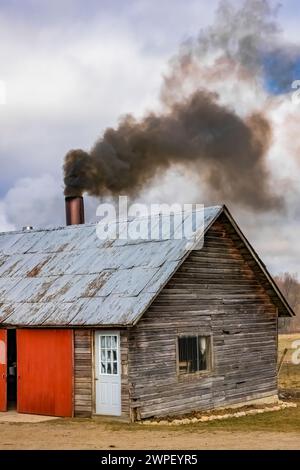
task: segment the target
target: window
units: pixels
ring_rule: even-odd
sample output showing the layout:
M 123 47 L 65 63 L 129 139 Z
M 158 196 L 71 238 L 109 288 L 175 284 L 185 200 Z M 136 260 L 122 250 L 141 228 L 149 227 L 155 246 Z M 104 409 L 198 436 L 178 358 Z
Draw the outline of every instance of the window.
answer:
M 193 336 L 178 336 L 178 369 L 180 375 L 185 374 L 191 374 L 200 371 L 208 371 L 211 367 L 211 336 L 201 336 L 195 335 Z
M 101 366 L 100 375 L 118 375 L 118 337 L 114 335 L 100 335 L 100 362 Z

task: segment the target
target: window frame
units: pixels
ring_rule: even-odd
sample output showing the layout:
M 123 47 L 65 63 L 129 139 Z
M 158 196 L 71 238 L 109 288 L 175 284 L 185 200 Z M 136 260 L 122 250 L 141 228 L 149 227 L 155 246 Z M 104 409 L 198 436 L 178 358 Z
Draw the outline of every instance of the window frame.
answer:
M 210 333 L 201 333 L 203 332 L 196 333 L 192 333 L 186 332 L 177 334 L 175 341 L 176 341 L 176 372 L 178 379 L 185 379 L 202 376 L 206 376 L 210 375 L 213 371 L 214 366 L 213 343 L 213 335 Z M 179 339 L 183 337 L 188 337 L 207 338 L 209 342 L 209 349 L 208 368 L 204 370 L 200 370 L 193 372 L 187 373 L 189 372 L 180 372 L 179 363 Z

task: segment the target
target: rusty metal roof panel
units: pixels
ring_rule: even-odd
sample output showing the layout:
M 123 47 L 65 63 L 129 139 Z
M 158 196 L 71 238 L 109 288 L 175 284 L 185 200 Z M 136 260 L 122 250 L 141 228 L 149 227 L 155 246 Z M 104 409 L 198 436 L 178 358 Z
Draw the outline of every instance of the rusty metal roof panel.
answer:
M 14 288 L 14 286 L 18 283 L 18 279 L 12 278 L 0 278 L 0 304 L 2 304 L 8 302 L 8 294 L 10 290 Z
M 0 253 L 1 251 L 5 254 L 11 255 L 12 254 L 23 254 L 30 250 L 34 245 L 37 241 L 43 237 L 43 232 L 32 231 L 31 230 L 25 231 L 19 233 L 12 237 L 11 244 L 7 239 L 7 243 L 3 243 L 2 239 L 2 235 L 0 233 L 0 241 L 1 239 L 0 248 Z
M 149 220 L 130 219 L 119 224 L 124 239 L 102 240 L 98 238 L 95 224 L 65 227 L 43 230 L 22 231 L 0 234 L 0 325 L 36 326 L 119 326 L 132 324 L 137 321 L 188 254 L 187 241 L 174 238 L 174 234 L 181 230 L 181 222 L 175 219 L 171 234 L 164 221 L 164 216 L 156 216 L 151 230 L 159 234 L 158 238 L 149 238 Z M 209 225 L 221 212 L 222 208 L 218 206 L 205 209 L 205 226 Z M 145 238 L 125 240 L 125 233 L 131 234 L 139 230 Z M 199 226 L 197 231 L 202 232 L 204 228 Z M 190 214 L 185 214 L 185 221 L 189 218 Z
M 113 294 L 99 299 L 95 298 L 81 301 L 81 307 L 70 323 L 71 326 L 92 326 L 103 325 L 112 326 L 116 325 L 120 326 L 124 325 L 124 326 L 132 324 L 140 313 L 145 310 L 151 301 L 153 296 L 150 294 L 146 294 L 133 297 L 122 296 L 117 294 Z
M 171 261 L 169 262 L 165 262 L 164 264 L 159 271 L 156 272 L 156 273 L 144 288 L 143 293 L 151 294 L 155 294 L 160 291 L 163 286 L 165 283 L 172 275 L 178 266 L 178 262 L 176 261 Z
M 20 254 L 8 256 L 5 260 L 0 266 L 0 277 L 35 277 L 41 269 L 51 258 L 51 254 L 30 254 L 26 253 L 24 254 Z
M 23 258 L 21 255 L 10 255 L 12 256 L 8 256 L 5 261 L 1 264 L 0 269 L 0 277 L 6 277 L 10 276 L 10 274 L 14 269 L 16 267 L 22 262 Z
M 119 269 L 114 271 L 107 282 L 96 292 L 95 296 L 99 296 L 103 297 L 109 296 L 112 294 L 116 294 L 124 296 L 131 296 L 135 297 L 139 294 L 157 272 L 157 268 L 135 267 L 129 269 Z
M 23 303 L 19 302 L 21 303 L 12 304 L 14 307 L 10 315 L 6 319 L 4 323 L 13 326 L 42 326 L 45 320 L 50 314 L 54 310 L 54 305 L 50 303 L 29 303 L 25 302 Z
M 82 243 L 86 242 L 89 243 L 89 239 L 95 239 L 95 225 L 88 225 L 83 227 L 79 226 L 75 226 L 68 228 L 63 227 L 56 229 L 46 231 L 42 237 L 36 240 L 36 243 L 31 247 L 30 252 L 47 253 L 55 253 L 72 251 L 72 250 L 80 248 Z
M 20 233 L 10 232 L 6 233 L 1 233 L 0 236 L 0 253 L 3 254 L 8 254 L 15 253 L 14 249 L 12 249 L 12 248 L 15 244 L 24 234 Z

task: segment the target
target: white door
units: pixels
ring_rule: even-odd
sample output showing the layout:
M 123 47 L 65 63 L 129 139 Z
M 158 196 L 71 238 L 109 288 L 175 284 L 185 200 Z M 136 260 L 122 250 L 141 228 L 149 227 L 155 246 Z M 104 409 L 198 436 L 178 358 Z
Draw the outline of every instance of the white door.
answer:
M 121 381 L 120 358 L 120 341 L 119 332 L 112 331 L 103 333 L 98 331 L 95 336 L 95 348 L 96 358 L 95 363 L 96 369 L 95 373 L 96 385 L 96 414 L 111 415 L 121 415 Z

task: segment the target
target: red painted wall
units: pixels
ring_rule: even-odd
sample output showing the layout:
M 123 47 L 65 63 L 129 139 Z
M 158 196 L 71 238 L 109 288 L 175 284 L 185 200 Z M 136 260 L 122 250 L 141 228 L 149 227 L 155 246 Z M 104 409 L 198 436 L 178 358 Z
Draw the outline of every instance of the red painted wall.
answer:
M 0 329 L 0 411 L 6 411 L 7 407 L 7 331 L 4 329 Z
M 21 329 L 17 331 L 17 355 L 18 393 L 17 406 L 18 412 L 55 416 L 70 417 L 73 415 L 73 331 L 69 330 L 47 329 L 48 330 L 26 329 Z

